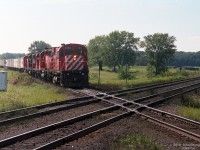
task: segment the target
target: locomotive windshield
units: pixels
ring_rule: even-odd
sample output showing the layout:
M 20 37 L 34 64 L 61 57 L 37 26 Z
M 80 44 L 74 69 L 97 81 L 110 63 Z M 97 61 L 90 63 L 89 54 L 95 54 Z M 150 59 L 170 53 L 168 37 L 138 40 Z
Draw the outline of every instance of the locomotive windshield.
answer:
M 67 46 L 65 47 L 59 51 L 60 57 L 62 57 L 68 55 L 81 55 L 86 56 L 87 54 L 87 52 L 84 47 L 78 46 L 80 47 L 75 47 Z
M 81 47 L 75 48 L 77 49 L 73 49 L 70 47 L 65 47 L 65 55 L 86 55 L 86 54 L 85 50 Z

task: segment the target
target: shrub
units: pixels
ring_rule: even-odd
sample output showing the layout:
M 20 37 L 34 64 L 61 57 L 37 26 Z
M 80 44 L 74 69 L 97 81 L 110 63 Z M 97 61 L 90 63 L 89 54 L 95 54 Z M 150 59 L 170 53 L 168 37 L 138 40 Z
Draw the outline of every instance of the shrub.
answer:
M 121 68 L 118 73 L 118 78 L 122 80 L 128 79 L 129 80 L 133 79 L 134 77 L 134 75 L 129 72 L 129 69 L 126 70 L 126 68 Z
M 189 77 L 190 75 L 191 74 L 187 71 L 183 70 L 179 70 L 178 72 L 177 70 L 177 75 L 179 75 L 183 77 Z
M 181 103 L 185 106 L 196 108 L 200 108 L 200 100 L 199 96 L 200 94 L 199 93 L 195 95 L 187 95 L 182 98 Z

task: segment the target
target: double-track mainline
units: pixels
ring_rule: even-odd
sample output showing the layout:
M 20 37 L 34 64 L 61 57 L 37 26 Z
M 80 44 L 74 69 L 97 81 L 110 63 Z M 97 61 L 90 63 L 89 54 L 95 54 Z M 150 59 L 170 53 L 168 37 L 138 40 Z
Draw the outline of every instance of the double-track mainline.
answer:
M 68 142 L 75 140 L 81 137 L 106 126 L 112 123 L 129 116 L 135 114 L 152 122 L 167 129 L 190 138 L 200 143 L 200 135 L 195 133 L 194 134 L 194 130 L 190 130 L 187 125 L 192 125 L 200 129 L 200 123 L 163 111 L 153 108 L 154 107 L 170 99 L 198 89 L 200 88 L 200 83 L 197 79 L 193 79 L 188 81 L 196 81 L 195 83 L 191 84 L 178 88 L 178 87 L 172 90 L 166 90 L 166 91 L 136 99 L 132 100 L 128 100 L 124 98 L 116 97 L 120 95 L 120 91 L 115 92 L 107 93 L 100 93 L 98 92 L 94 94 L 81 92 L 80 90 L 75 91 L 78 93 L 86 94 L 87 96 L 73 100 L 65 101 L 58 103 L 53 103 L 34 107 L 38 109 L 46 108 L 50 106 L 57 106 L 49 110 L 41 111 L 29 114 L 25 116 L 19 116 L 15 118 L 11 118 L 0 122 L 0 125 L 4 125 L 27 119 L 31 119 L 34 117 L 38 117 L 51 114 L 57 112 L 77 108 L 82 106 L 86 106 L 90 104 L 103 102 L 108 104 L 107 106 L 101 109 L 97 110 L 71 118 L 32 130 L 0 141 L 0 148 L 16 146 L 20 148 L 28 146 L 24 143 L 30 143 L 25 141 L 30 141 L 34 143 L 31 145 L 31 149 L 52 149 L 57 147 Z M 45 141 L 38 144 L 36 141 L 30 139 L 39 138 L 48 137 L 50 142 Z M 158 97 L 159 95 L 159 98 L 150 102 L 142 103 L 148 99 Z M 122 95 L 131 92 L 131 90 L 127 90 L 125 91 L 121 91 Z M 163 121 L 163 117 L 167 117 L 170 118 L 168 122 L 167 121 Z M 176 121 L 175 126 L 170 119 L 172 118 Z M 77 126 L 81 126 L 81 129 L 74 130 Z M 67 130 L 71 131 L 64 134 L 61 132 Z M 166 93 L 171 96 L 161 96 Z M 184 122 L 186 124 L 185 127 L 180 124 Z M 163 87 L 161 84 L 156 87 L 157 88 Z M 162 114 L 162 117 L 158 117 L 157 114 Z M 138 91 L 137 87 L 136 89 L 132 89 L 132 91 Z M 183 81 L 179 81 L 178 84 L 183 83 Z M 102 120 L 102 114 L 105 114 L 103 118 Z M 55 134 L 54 138 L 51 137 Z M 140 90 L 143 91 L 142 87 Z M 11 111 L 10 114 L 14 112 Z M 97 118 L 95 121 L 95 116 Z M 82 122 L 82 126 L 80 125 Z

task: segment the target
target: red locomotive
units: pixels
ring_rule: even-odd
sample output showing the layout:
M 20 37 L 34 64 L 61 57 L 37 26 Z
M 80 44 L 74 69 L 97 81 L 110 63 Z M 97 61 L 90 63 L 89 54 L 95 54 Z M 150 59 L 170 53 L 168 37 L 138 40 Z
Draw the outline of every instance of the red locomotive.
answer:
M 57 47 L 48 48 L 39 53 L 26 55 L 23 59 L 23 69 L 31 75 L 35 77 L 41 78 L 45 80 L 51 81 L 54 83 L 58 83 L 63 86 L 66 87 L 84 87 L 88 86 L 88 75 L 89 71 L 88 66 L 87 49 L 84 45 L 76 44 L 62 44 L 61 46 Z M 8 68 L 15 69 L 17 69 L 13 66 L 8 66 Z M 14 59 L 9 59 L 6 61 L 10 61 Z

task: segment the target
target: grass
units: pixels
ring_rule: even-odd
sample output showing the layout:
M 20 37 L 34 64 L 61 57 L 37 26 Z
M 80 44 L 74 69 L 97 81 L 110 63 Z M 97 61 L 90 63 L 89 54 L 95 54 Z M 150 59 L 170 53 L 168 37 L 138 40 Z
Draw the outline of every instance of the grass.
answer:
M 198 92 L 195 93 L 191 95 L 187 95 L 183 96 L 182 101 L 181 99 L 181 103 L 185 106 L 196 108 L 200 108 L 200 93 Z
M 105 70 L 101 71 L 100 80 L 100 85 L 98 86 L 98 67 L 94 67 L 90 68 L 90 85 L 94 86 L 92 87 L 97 87 L 100 89 L 111 90 L 123 89 L 130 88 L 137 86 L 150 84 L 154 84 L 162 82 L 170 81 L 182 78 L 192 77 L 196 77 L 199 76 L 199 71 L 180 71 L 173 69 L 168 69 L 170 70 L 166 73 L 159 75 L 160 76 L 149 77 L 147 73 L 146 68 L 145 66 L 134 66 L 129 69 L 129 71 L 133 73 L 134 77 L 133 79 L 127 81 L 127 83 L 126 84 L 126 80 L 120 80 L 118 77 L 118 73 L 112 72 L 110 68 L 106 67 L 102 68 Z
M 179 113 L 183 116 L 193 120 L 199 121 L 200 123 L 200 109 L 198 108 L 189 107 L 185 106 L 181 106 L 179 109 Z
M 6 92 L 0 92 L 0 111 L 5 111 L 24 107 L 37 105 L 66 99 L 66 94 L 62 92 L 63 89 L 50 83 L 45 83 L 36 80 L 32 78 L 25 73 L 20 73 L 16 71 L 8 71 L 8 87 Z M 129 71 L 133 73 L 135 79 L 128 80 L 127 84 L 125 80 L 118 80 L 118 73 L 112 72 L 110 68 L 106 67 L 101 71 L 101 75 L 100 86 L 98 86 L 98 67 L 94 67 L 90 68 L 90 85 L 96 88 L 106 91 L 129 88 L 142 85 L 153 84 L 161 82 L 171 81 L 177 79 L 189 77 L 195 77 L 199 75 L 199 71 L 179 71 L 171 69 L 166 73 L 159 76 L 153 77 L 148 77 L 147 74 L 146 67 L 135 66 L 131 67 Z
M 192 95 L 187 95 L 183 97 L 181 101 L 182 105 L 179 109 L 180 110 L 178 110 L 181 115 L 188 118 L 198 121 L 200 121 L 200 93 L 198 92 Z
M 101 73 L 100 85 L 98 87 L 98 67 L 96 67 L 90 68 L 90 85 L 97 88 L 105 91 L 112 90 L 125 89 L 143 85 L 160 83 L 163 82 L 171 81 L 179 79 L 184 78 L 198 77 L 200 71 L 189 71 L 183 70 L 169 69 L 169 71 L 158 76 L 154 76 L 152 77 L 148 76 L 146 69 L 146 67 L 136 66 L 129 68 L 129 71 L 133 73 L 134 77 L 132 80 L 128 80 L 127 84 L 125 80 L 119 80 L 118 78 L 118 74 L 114 72 L 112 72 L 110 68 L 106 67 L 104 67 L 104 69 Z M 186 97 L 182 101 L 183 106 L 180 107 L 179 112 L 181 115 L 195 120 L 200 121 L 200 94 L 197 94 L 199 95 Z
M 152 141 L 146 137 L 142 135 L 129 135 L 125 137 L 116 142 L 117 143 L 113 145 L 112 149 L 119 150 L 160 150 L 162 149 L 161 146 L 160 146 L 156 144 Z
M 34 79 L 29 76 L 25 73 L 20 73 L 16 71 L 8 71 L 8 84 L 7 91 L 1 91 L 0 94 L 0 111 L 6 111 L 25 107 L 37 105 L 52 102 L 58 101 L 66 99 L 66 94 L 60 92 L 61 88 L 49 83 L 38 82 Z

